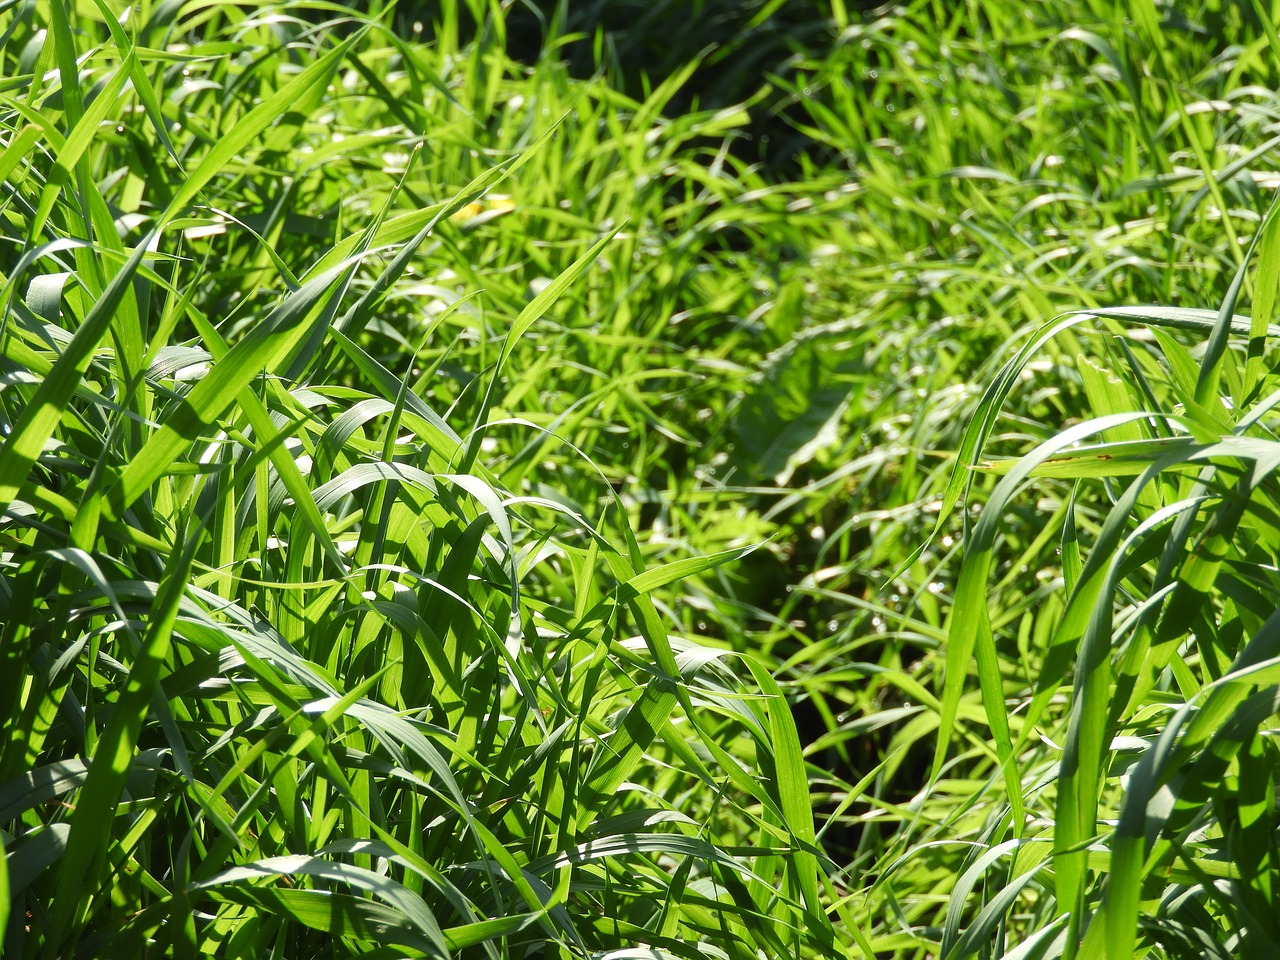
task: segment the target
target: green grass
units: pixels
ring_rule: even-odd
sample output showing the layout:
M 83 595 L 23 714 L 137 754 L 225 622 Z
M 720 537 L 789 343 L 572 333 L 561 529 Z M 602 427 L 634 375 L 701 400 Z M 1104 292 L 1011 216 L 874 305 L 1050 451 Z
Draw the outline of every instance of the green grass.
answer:
M 1137 5 L 1126 21 L 1108 4 L 912 4 L 864 11 L 831 4 L 662 4 L 624 28 L 600 5 L 541 5 L 548 35 L 530 46 L 532 6 L 218 3 L 0 2 L 0 658 L 0 912 L 5 957 L 139 956 L 1048 957 L 1270 956 L 1275 949 L 1278 544 L 1275 313 L 1280 227 L 1273 211 L 1277 19 L 1261 7 Z

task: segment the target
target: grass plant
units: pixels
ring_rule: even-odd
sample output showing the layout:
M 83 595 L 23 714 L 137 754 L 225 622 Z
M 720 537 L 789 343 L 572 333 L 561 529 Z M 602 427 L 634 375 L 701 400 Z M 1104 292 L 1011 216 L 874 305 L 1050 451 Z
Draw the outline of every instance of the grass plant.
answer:
M 4 956 L 448 957 L 1266 957 L 1275 952 L 1278 544 L 1275 335 L 1280 229 L 1275 204 L 1277 12 L 1260 5 L 1029 3 L 715 5 L 659 58 L 649 19 L 621 31 L 597 5 L 263 3 L 0 1 L 0 845 L 0 925 Z

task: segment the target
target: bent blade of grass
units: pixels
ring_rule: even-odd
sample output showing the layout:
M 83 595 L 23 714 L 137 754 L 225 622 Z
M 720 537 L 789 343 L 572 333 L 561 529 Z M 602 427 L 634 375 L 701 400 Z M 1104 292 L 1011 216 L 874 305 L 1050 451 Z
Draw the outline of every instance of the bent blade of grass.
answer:
M 444 419 L 427 405 L 414 391 L 404 393 L 405 410 L 422 419 L 422 425 L 413 427 L 418 436 L 439 456 L 446 462 L 452 461 L 462 443 L 462 439 Z M 337 329 L 330 329 L 329 336 L 369 382 L 383 397 L 400 395 L 403 382 L 359 345 Z
M 759 545 L 753 544 L 746 547 L 729 549 L 705 556 L 690 557 L 670 562 L 631 577 L 623 584 L 619 594 L 622 601 L 628 601 L 642 595 L 650 593 L 660 588 L 742 558 L 759 549 Z
M 8 823 L 25 811 L 69 792 L 82 785 L 87 775 L 88 767 L 79 759 L 55 762 L 31 769 L 0 786 L 0 823 Z
M 570 864 L 576 864 L 649 852 L 695 857 L 749 877 L 751 873 L 743 863 L 706 839 L 674 833 L 621 833 L 596 836 L 569 849 L 561 850 L 531 862 L 527 868 L 531 873 L 540 874 Z
M 1083 445 L 1055 455 L 1036 466 L 1031 476 L 1044 478 L 1081 479 L 1133 476 L 1141 474 L 1154 462 L 1165 459 L 1172 453 L 1191 460 L 1193 454 L 1202 454 L 1211 449 L 1211 445 L 1198 442 L 1193 436 L 1175 437 L 1128 441 L 1120 441 Z M 983 461 L 975 465 L 974 470 L 1000 475 L 1008 474 L 1022 460 L 1016 456 Z
M 941 700 L 941 729 L 933 766 L 932 779 L 939 777 L 950 741 L 949 733 L 955 726 L 968 665 L 982 624 L 987 616 L 986 585 L 993 547 L 1008 503 L 1039 464 L 1071 445 L 1094 434 L 1147 416 L 1141 413 L 1114 415 L 1074 426 L 1042 444 L 1019 461 L 1001 480 L 989 498 L 970 536 L 956 591 L 948 633 L 946 672 Z M 1007 723 L 997 718 L 992 722 L 1007 730 Z
M 244 389 L 258 376 L 273 373 L 273 364 L 280 362 L 318 321 L 327 320 L 334 294 L 352 268 L 336 268 L 306 283 L 295 293 L 289 296 L 212 367 L 183 400 L 178 409 L 147 442 L 137 456 L 123 471 L 118 482 L 108 491 L 109 516 L 115 520 L 148 488 L 180 459 L 183 451 L 198 438 L 201 431 L 233 404 Z
M 295 889 L 252 885 L 240 882 L 209 890 L 214 899 L 256 909 L 262 914 L 290 919 L 310 929 L 360 943 L 399 947 L 393 954 L 379 951 L 361 955 L 401 958 L 406 948 L 416 957 L 445 958 L 449 956 L 443 936 L 439 944 L 425 937 L 406 922 L 400 912 L 383 904 L 352 895 L 313 889 Z
M 1023 368 L 1033 355 L 1060 333 L 1083 321 L 1085 315 L 1071 314 L 1043 325 L 1001 369 L 984 392 L 964 434 L 956 454 L 932 531 L 899 565 L 894 575 L 895 579 L 912 566 L 943 531 L 962 495 L 972 482 L 969 465 L 975 462 L 999 416 L 1005 400 L 1013 388 Z
M 479 919 L 480 915 L 475 906 L 440 870 L 395 840 L 373 840 L 348 838 L 331 842 L 315 852 L 320 856 L 331 856 L 337 854 L 354 854 L 380 858 L 399 865 L 421 877 L 451 905 L 460 916 L 470 921 Z M 381 829 L 374 823 L 374 833 Z
M 1222 326 L 1237 334 L 1250 336 L 1253 322 L 1249 317 L 1239 316 L 1223 310 L 1217 312 L 1190 308 L 1144 306 L 1094 308 L 1071 312 L 1044 324 L 1002 368 L 983 394 L 958 449 L 943 496 L 933 531 L 899 567 L 899 572 L 908 568 L 943 530 L 961 496 L 970 483 L 969 467 L 973 464 L 995 425 L 1005 402 L 1027 362 L 1044 346 L 1058 335 L 1088 318 L 1107 318 L 1133 323 L 1210 333 Z M 1280 338 L 1280 326 L 1266 325 L 1266 337 Z
M 1024 888 L 1036 880 L 1040 867 L 1006 882 L 994 896 L 988 901 L 950 953 L 946 954 L 944 960 L 963 960 L 963 958 L 985 956 L 987 942 L 1004 921 L 1006 913 L 1013 907 Z
M 394 908 L 398 918 L 408 922 L 434 947 L 434 955 L 447 958 L 449 950 L 438 922 L 423 900 L 393 879 L 353 865 L 333 862 L 320 857 L 304 855 L 290 855 L 260 860 L 246 865 L 229 868 L 207 879 L 191 884 L 188 892 L 198 892 L 222 885 L 242 885 L 251 880 L 264 878 L 305 876 L 340 883 L 376 897 Z
M 28 473 L 56 428 L 71 397 L 81 385 L 82 377 L 92 355 L 107 332 L 123 299 L 132 292 L 132 280 L 147 252 L 149 238 L 140 244 L 107 286 L 32 397 L 0 450 L 0 504 L 7 504 L 16 496 Z
M 1013 839 L 999 844 L 987 850 L 975 859 L 959 877 L 950 895 L 946 919 L 939 947 L 940 956 L 951 957 L 960 938 L 960 926 L 965 906 L 974 887 L 993 864 L 1010 854 L 1014 854 L 1027 843 L 1044 842 Z

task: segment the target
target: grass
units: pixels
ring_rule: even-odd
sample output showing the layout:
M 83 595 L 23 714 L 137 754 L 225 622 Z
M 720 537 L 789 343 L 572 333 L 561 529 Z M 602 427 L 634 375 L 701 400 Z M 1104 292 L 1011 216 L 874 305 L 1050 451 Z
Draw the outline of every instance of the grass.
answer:
M 137 956 L 1092 957 L 1271 956 L 1274 930 L 1278 495 L 1272 337 L 1280 247 L 1274 192 L 1276 18 L 1263 7 L 1139 5 L 1125 21 L 1108 4 L 708 5 L 676 46 L 663 39 L 681 4 L 620 29 L 603 6 L 401 5 L 139 3 L 0 2 L 0 298 L 0 657 L 0 807 L 5 957 Z

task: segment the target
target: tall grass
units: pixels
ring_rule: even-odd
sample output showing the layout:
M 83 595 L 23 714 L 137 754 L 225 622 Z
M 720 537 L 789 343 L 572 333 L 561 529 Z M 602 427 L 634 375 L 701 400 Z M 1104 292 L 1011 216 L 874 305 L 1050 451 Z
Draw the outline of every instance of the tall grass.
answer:
M 1271 349 L 1280 231 L 1271 210 L 1275 56 L 1264 10 L 1143 6 L 1126 21 L 1107 3 L 753 7 L 745 34 L 687 33 L 726 44 L 706 62 L 766 65 L 713 73 L 683 55 L 645 63 L 646 25 L 618 32 L 598 7 L 548 9 L 537 55 L 508 5 L 144 4 L 42 0 L 2 5 L 0 332 L 0 656 L 0 831 L 6 956 L 813 956 L 1268 956 L 1273 949 L 1276 494 Z
M 845 757 L 850 773 L 832 784 L 862 867 L 878 874 L 872 893 L 907 915 L 918 955 L 1109 956 L 1266 955 L 1274 939 L 1259 907 L 1272 883 L 1273 797 L 1266 733 L 1275 689 L 1251 665 L 1264 661 L 1274 560 L 1269 515 L 1269 335 L 1276 291 L 1268 123 L 1273 50 L 1254 12 L 1156 9 L 1120 24 L 1111 8 L 1078 5 L 972 15 L 925 4 L 850 25 L 830 57 L 810 64 L 795 89 L 818 97 L 809 131 L 862 177 L 859 215 L 849 217 L 869 266 L 842 285 L 877 297 L 881 323 L 897 315 L 953 374 L 991 382 L 962 436 L 927 426 L 954 401 L 901 401 L 913 438 L 898 460 L 907 469 L 886 507 L 915 485 L 917 511 L 870 510 L 821 546 L 823 556 L 856 555 L 815 573 L 792 603 L 846 611 L 829 622 L 838 637 L 817 655 L 810 644 L 792 659 L 797 685 L 810 693 L 832 730 L 816 747 Z M 855 745 L 868 731 L 898 724 L 878 769 Z M 921 478 L 916 457 L 940 446 L 960 455 Z M 868 560 L 891 582 L 884 594 L 866 596 Z M 833 656 L 835 646 L 873 652 L 864 665 Z M 991 457 L 1035 446 L 1026 460 Z M 868 643 L 868 626 L 893 639 Z
M 675 179 L 643 183 L 642 171 L 696 163 L 686 142 L 734 124 L 734 115 L 661 118 L 666 88 L 639 104 L 545 66 L 521 77 L 494 46 L 451 47 L 443 23 L 434 46 L 409 45 L 372 20 L 314 29 L 284 9 L 165 4 L 120 11 L 55 2 L 8 11 L 6 216 L 18 240 L 7 252 L 4 415 L 6 739 L 0 760 L 9 890 L 6 954 L 440 955 L 476 949 L 497 957 L 555 943 L 574 953 L 630 943 L 717 943 L 730 954 L 783 953 L 834 936 L 819 901 L 817 852 L 796 728 L 768 672 L 752 660 L 669 635 L 650 594 L 742 551 L 670 559 L 638 547 L 612 465 L 588 454 L 601 430 L 658 419 L 641 403 L 619 418 L 647 376 L 624 312 L 628 287 L 651 283 L 655 301 L 679 297 L 681 259 L 642 260 L 682 233 L 697 258 L 696 198 L 683 216 L 661 210 Z M 512 249 L 493 217 L 522 220 Z M 597 375 L 575 356 L 619 361 Z

